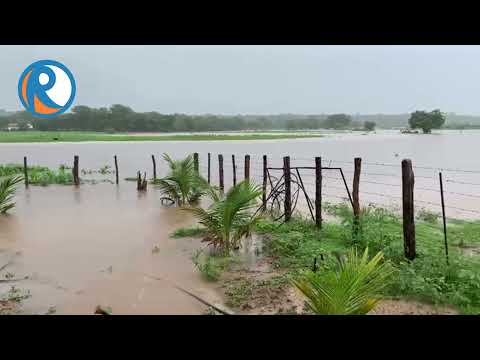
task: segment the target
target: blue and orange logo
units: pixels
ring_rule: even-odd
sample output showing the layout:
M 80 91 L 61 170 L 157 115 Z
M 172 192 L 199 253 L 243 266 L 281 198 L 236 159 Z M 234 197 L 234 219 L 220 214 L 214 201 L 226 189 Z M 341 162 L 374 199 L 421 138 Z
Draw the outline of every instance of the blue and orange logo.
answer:
M 57 116 L 65 112 L 71 105 L 74 99 L 76 91 L 76 86 L 74 78 L 69 69 L 59 62 L 51 60 L 42 60 L 33 63 L 26 68 L 19 79 L 18 88 L 18 93 L 21 101 L 26 110 L 39 117 L 49 118 Z

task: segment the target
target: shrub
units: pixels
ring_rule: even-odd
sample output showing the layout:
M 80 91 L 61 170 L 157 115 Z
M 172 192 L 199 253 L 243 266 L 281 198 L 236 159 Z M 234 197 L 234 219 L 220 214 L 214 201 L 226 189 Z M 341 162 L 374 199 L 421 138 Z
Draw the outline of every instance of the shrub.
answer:
M 346 258 L 339 261 L 337 270 L 323 273 L 316 273 L 312 271 L 306 271 L 298 278 L 293 280 L 294 285 L 302 292 L 307 299 L 308 306 L 315 314 L 324 315 L 361 315 L 366 314 L 375 307 L 380 298 L 380 293 L 388 284 L 389 279 L 393 271 L 388 263 L 381 263 L 383 255 L 380 251 L 369 261 L 367 248 L 364 252 L 362 257 L 358 255 L 355 249 L 351 249 Z

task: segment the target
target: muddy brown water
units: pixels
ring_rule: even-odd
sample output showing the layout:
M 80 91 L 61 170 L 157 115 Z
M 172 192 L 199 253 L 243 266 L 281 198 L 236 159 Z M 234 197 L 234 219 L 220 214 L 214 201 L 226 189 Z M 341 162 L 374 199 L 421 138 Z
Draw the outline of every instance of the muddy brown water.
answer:
M 202 246 L 198 239 L 172 239 L 168 235 L 178 227 L 192 224 L 193 220 L 186 213 L 174 208 L 165 208 L 160 205 L 158 193 L 152 189 L 143 195 L 126 189 L 126 183 L 119 187 L 103 184 L 91 186 L 83 186 L 78 189 L 65 186 L 32 187 L 19 193 L 16 208 L 11 215 L 0 217 L 0 247 L 3 259 L 14 257 L 13 263 L 4 270 L 15 274 L 16 278 L 26 276 L 30 279 L 14 283 L 17 287 L 30 290 L 32 297 L 25 302 L 25 313 L 44 313 L 54 305 L 58 314 L 92 314 L 97 305 L 110 306 L 115 314 L 199 314 L 205 310 L 205 306 L 172 286 L 172 282 L 210 301 L 215 302 L 215 293 L 209 283 L 204 282 L 192 264 L 191 257 L 194 250 Z M 3 284 L 0 292 L 5 292 L 8 288 L 7 284 Z M 163 278 L 167 281 L 153 280 L 150 276 Z M 154 246 L 158 246 L 158 252 L 152 253 Z
M 438 175 L 439 169 L 443 169 L 445 196 L 448 217 L 480 219 L 480 162 L 474 154 L 480 140 L 480 130 L 443 130 L 430 135 L 402 134 L 394 129 L 364 136 L 361 132 L 330 134 L 322 138 L 254 141 L 176 141 L 154 142 L 119 142 L 0 144 L 0 163 L 23 163 L 23 156 L 28 156 L 30 164 L 56 167 L 61 164 L 72 164 L 74 155 L 80 155 L 80 167 L 84 169 L 97 169 L 106 165 L 113 167 L 113 156 L 118 155 L 120 179 L 136 176 L 137 171 L 147 172 L 147 176 L 152 177 L 151 154 L 157 157 L 157 175 L 166 175 L 167 167 L 161 156 L 165 151 L 175 158 L 195 152 L 200 153 L 200 170 L 203 175 L 207 175 L 207 152 L 212 154 L 211 178 L 214 183 L 218 183 L 218 153 L 224 154 L 225 184 L 228 188 L 232 182 L 231 154 L 236 154 L 237 179 L 243 179 L 243 158 L 246 153 L 251 154 L 251 177 L 260 184 L 262 180 L 262 155 L 267 153 L 270 166 L 282 167 L 282 156 L 291 155 L 291 166 L 314 166 L 314 156 L 322 156 L 324 166 L 342 167 L 350 190 L 353 178 L 353 158 L 359 157 L 363 158 L 360 191 L 361 205 L 375 204 L 397 208 L 401 205 L 401 159 L 411 158 L 414 166 L 416 209 L 424 208 L 441 213 Z M 324 170 L 324 196 L 325 201 L 336 202 L 348 200 L 348 196 L 339 172 L 335 170 Z M 314 170 L 301 170 L 303 181 L 310 193 L 314 194 Z M 272 170 L 272 175 L 280 176 L 280 172 Z M 112 173 L 107 179 L 114 180 Z M 451 171 L 457 168 L 464 171 Z
M 319 139 L 276 140 L 272 141 L 164 142 L 55 143 L 41 144 L 0 144 L 0 163 L 21 163 L 26 155 L 30 164 L 54 167 L 72 163 L 74 155 L 79 155 L 81 169 L 97 169 L 106 165 L 113 166 L 113 156 L 118 155 L 121 181 L 119 186 L 103 183 L 95 185 L 31 187 L 27 190 L 21 187 L 16 198 L 17 206 L 10 216 L 0 216 L 0 260 L 16 255 L 12 264 L 3 271 L 31 278 L 14 284 L 31 291 L 32 297 L 25 302 L 25 312 L 30 313 L 44 313 L 53 306 L 59 314 L 92 314 L 97 305 L 110 306 L 116 314 L 200 314 L 206 309 L 203 304 L 174 288 L 170 282 L 151 279 L 148 275 L 168 279 L 214 303 L 221 299 L 214 286 L 202 280 L 191 261 L 192 252 L 205 245 L 194 239 L 170 239 L 169 234 L 177 228 L 195 223 L 193 219 L 179 209 L 161 207 L 158 192 L 150 187 L 146 194 L 138 194 L 134 182 L 122 181 L 126 177 L 134 177 L 137 171 L 146 171 L 149 178 L 152 174 L 151 154 L 157 155 L 157 176 L 166 175 L 166 163 L 159 159 L 164 151 L 177 158 L 193 152 L 200 152 L 200 171 L 206 176 L 207 153 L 212 152 L 212 181 L 217 183 L 217 153 L 224 153 L 226 187 L 232 183 L 231 154 L 237 155 L 237 179 L 243 178 L 243 154 L 250 153 L 252 160 L 251 177 L 260 183 L 262 174 L 261 156 L 268 153 L 271 166 L 281 166 L 282 156 L 291 155 L 292 165 L 313 166 L 314 155 L 322 156 L 325 164 L 344 168 L 348 184 L 352 183 L 353 157 L 363 157 L 360 200 L 365 205 L 370 202 L 398 208 L 401 195 L 401 158 L 412 158 L 414 166 L 474 170 L 470 172 L 444 171 L 444 179 L 455 182 L 445 182 L 447 206 L 470 209 L 476 212 L 447 209 L 447 216 L 478 219 L 480 214 L 480 164 L 474 153 L 480 138 L 479 131 L 447 131 L 428 136 L 402 135 L 395 132 L 380 132 L 374 135 L 358 135 L 341 134 Z M 437 205 L 424 204 L 426 208 L 439 212 L 438 169 L 415 168 L 416 182 L 416 199 Z M 348 198 L 339 174 L 324 172 L 324 200 L 335 202 Z M 314 172 L 302 171 L 303 181 L 313 194 Z M 0 284 L 0 294 L 8 290 L 8 284 Z M 114 180 L 114 174 L 109 174 L 103 178 Z M 375 165 L 383 162 L 394 166 Z M 156 245 L 159 253 L 151 253 Z

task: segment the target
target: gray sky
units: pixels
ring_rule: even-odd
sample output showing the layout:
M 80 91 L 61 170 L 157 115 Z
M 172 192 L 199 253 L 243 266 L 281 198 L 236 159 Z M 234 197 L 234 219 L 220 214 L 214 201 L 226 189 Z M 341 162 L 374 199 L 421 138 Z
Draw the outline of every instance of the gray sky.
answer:
M 163 113 L 269 114 L 288 113 L 317 114 L 322 113 L 405 113 L 420 109 L 430 110 L 439 107 L 442 111 L 476 115 L 480 115 L 480 46 L 0 46 L 0 109 L 15 110 L 22 109 L 17 93 L 18 78 L 26 66 L 37 60 L 50 59 L 62 62 L 72 71 L 77 83 L 77 95 L 73 105 L 106 106 L 117 103 L 128 105 L 137 111 L 157 111 Z

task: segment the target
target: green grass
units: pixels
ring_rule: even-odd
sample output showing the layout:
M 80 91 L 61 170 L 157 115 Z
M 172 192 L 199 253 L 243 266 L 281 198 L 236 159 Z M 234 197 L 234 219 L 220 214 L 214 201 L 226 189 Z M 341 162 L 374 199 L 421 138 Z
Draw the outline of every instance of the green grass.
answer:
M 312 138 L 321 137 L 321 135 L 315 134 L 252 134 L 250 133 L 229 135 L 217 134 L 176 135 L 147 135 L 112 134 L 97 132 L 86 132 L 72 131 L 66 132 L 44 131 L 24 131 L 6 132 L 0 131 L 0 143 L 19 143 L 42 142 L 74 142 L 97 141 L 201 141 L 224 140 L 268 140 L 281 139 Z
M 326 205 L 326 211 L 342 219 L 341 224 L 325 223 L 319 231 L 307 220 L 294 218 L 290 223 L 282 225 L 265 220 L 258 224 L 257 232 L 265 234 L 264 251 L 274 259 L 274 265 L 288 270 L 293 276 L 300 270 L 313 267 L 314 258 L 317 257 L 318 271 L 333 269 L 336 264 L 336 256 L 343 254 L 353 246 L 361 250 L 368 246 L 371 255 L 383 250 L 385 258 L 393 264 L 395 271 L 391 284 L 384 292 L 385 296 L 410 298 L 434 304 L 453 305 L 463 313 L 480 314 L 480 256 L 467 256 L 462 253 L 461 242 L 466 246 L 472 246 L 480 244 L 480 222 L 450 221 L 447 230 L 449 237 L 449 255 L 450 265 L 446 264 L 442 226 L 441 222 L 434 224 L 417 220 L 416 229 L 417 257 L 412 263 L 406 260 L 403 253 L 403 232 L 401 219 L 387 210 L 373 207 L 364 208 L 359 236 L 352 236 L 352 213 L 348 205 Z
M 205 279 L 209 281 L 216 281 L 220 278 L 224 271 L 228 270 L 232 265 L 238 262 L 238 259 L 232 256 L 224 256 L 220 254 L 212 255 L 214 254 L 207 254 L 201 251 L 198 251 L 193 255 L 192 260 L 194 264 L 200 272 Z
M 173 238 L 194 237 L 200 237 L 206 234 L 206 230 L 205 228 L 197 227 L 188 227 L 184 228 L 180 228 L 173 232 L 173 233 L 169 236 Z

